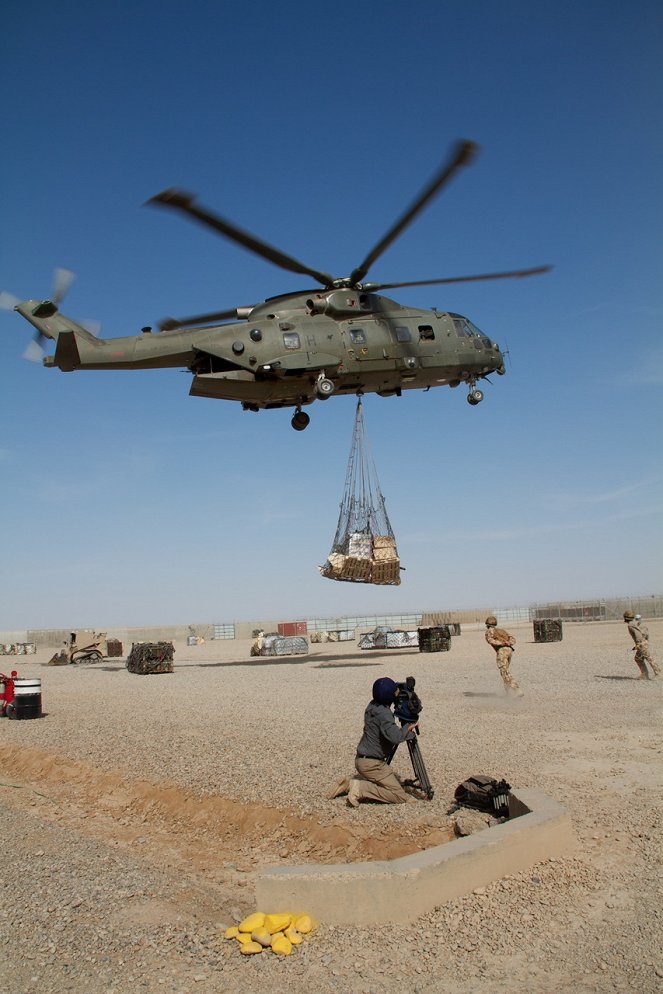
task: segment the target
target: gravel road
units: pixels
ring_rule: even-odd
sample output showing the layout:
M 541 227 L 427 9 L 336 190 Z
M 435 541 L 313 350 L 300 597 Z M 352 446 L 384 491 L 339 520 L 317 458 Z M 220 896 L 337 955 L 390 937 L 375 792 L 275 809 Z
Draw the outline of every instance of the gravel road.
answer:
M 531 623 L 511 627 L 518 640 L 511 668 L 526 694 L 521 700 L 506 696 L 483 631 L 464 629 L 446 653 L 358 650 L 356 643 L 315 644 L 307 656 L 250 659 L 248 641 L 216 641 L 192 647 L 176 643 L 174 674 L 141 676 L 127 672 L 122 659 L 59 668 L 44 665 L 54 650 L 43 646 L 35 656 L 0 658 L 0 669 L 18 668 L 20 677 L 41 678 L 44 718 L 32 721 L 0 721 L 0 836 L 4 853 L 0 887 L 0 994 L 191 994 L 399 994 L 404 989 L 417 994 L 544 994 L 663 991 L 661 872 L 663 680 L 639 681 L 623 623 L 565 624 L 562 642 L 534 644 Z M 504 777 L 515 787 L 537 787 L 569 807 L 578 844 L 572 857 L 544 862 L 435 909 L 412 924 L 392 927 L 319 927 L 286 959 L 267 954 L 244 958 L 221 931 L 255 909 L 251 874 L 262 865 L 389 858 L 445 841 L 453 829 L 448 813 L 456 785 L 474 772 Z M 371 685 L 379 675 L 401 680 L 412 673 L 423 701 L 420 746 L 436 796 L 415 805 L 347 807 L 343 799 L 325 800 L 326 788 L 350 770 Z M 661 661 L 663 622 L 648 622 L 654 653 Z M 406 749 L 393 760 L 398 773 L 410 773 Z M 407 902 L 407 894 L 394 893 L 395 904 Z

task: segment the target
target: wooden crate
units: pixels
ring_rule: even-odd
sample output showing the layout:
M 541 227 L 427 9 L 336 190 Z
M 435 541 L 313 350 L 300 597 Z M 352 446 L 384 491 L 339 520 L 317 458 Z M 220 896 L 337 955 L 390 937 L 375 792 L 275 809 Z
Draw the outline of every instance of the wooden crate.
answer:
M 391 536 L 383 536 L 377 535 L 373 537 L 373 549 L 384 548 L 390 548 L 394 549 L 396 544 L 395 542 L 395 538 Z
M 371 573 L 371 582 L 375 584 L 395 585 L 400 584 L 400 559 L 392 559 L 388 561 L 374 561 Z
M 372 560 L 368 559 L 348 556 L 343 567 L 342 577 L 354 580 L 368 580 L 371 575 Z

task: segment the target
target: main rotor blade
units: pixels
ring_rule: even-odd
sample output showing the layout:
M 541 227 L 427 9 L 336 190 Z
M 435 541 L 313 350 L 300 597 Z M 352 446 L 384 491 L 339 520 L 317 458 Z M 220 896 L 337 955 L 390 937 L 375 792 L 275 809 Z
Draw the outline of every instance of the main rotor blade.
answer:
M 166 318 L 159 322 L 158 326 L 161 331 L 168 331 L 198 325 L 208 324 L 237 317 L 237 308 L 228 310 L 180 318 Z
M 469 164 L 478 151 L 478 145 L 470 141 L 465 140 L 458 143 L 449 162 L 439 171 L 406 212 L 398 219 L 381 240 L 366 257 L 362 264 L 353 271 L 350 277 L 351 283 L 356 284 L 360 282 L 377 259 L 415 218 L 448 181 L 459 168 Z
M 433 285 L 480 281 L 504 279 L 509 278 L 520 278 L 543 274 L 552 270 L 553 266 L 543 266 L 530 269 L 477 275 L 416 281 L 387 283 L 368 283 L 362 284 L 363 289 L 373 291 L 406 287 Z
M 195 205 L 193 196 L 177 189 L 168 189 L 151 198 L 147 203 L 175 208 L 185 213 L 219 233 L 278 266 L 289 271 L 310 276 L 325 287 L 330 287 L 333 283 L 333 277 L 326 273 L 312 269 L 233 224 L 208 210 Z

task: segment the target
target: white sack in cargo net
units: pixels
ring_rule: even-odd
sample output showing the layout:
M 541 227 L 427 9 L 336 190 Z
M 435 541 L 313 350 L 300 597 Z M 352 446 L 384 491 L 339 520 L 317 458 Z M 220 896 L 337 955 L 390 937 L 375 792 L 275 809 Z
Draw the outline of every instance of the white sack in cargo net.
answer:
M 400 585 L 400 563 L 394 535 L 386 512 L 385 503 L 364 430 L 362 403 L 360 398 L 358 402 L 345 486 L 337 529 L 327 561 L 319 568 L 322 575 L 333 580 L 381 585 Z

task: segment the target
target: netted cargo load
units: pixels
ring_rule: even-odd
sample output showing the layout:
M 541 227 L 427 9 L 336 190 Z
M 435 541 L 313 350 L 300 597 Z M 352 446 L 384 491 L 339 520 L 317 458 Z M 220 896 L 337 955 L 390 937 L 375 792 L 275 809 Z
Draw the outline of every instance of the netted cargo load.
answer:
M 353 628 L 346 630 L 326 630 L 314 631 L 310 633 L 310 637 L 311 643 L 326 643 L 330 642 L 334 643 L 344 641 L 354 641 L 355 636 Z
M 253 646 L 250 654 L 262 656 L 283 656 L 301 654 L 307 654 L 309 647 L 307 638 L 300 636 L 282 636 L 279 634 L 269 634 L 262 637 L 262 643 L 255 652 Z
M 174 668 L 174 647 L 172 642 L 159 642 L 155 643 L 134 643 L 125 665 L 130 672 L 140 674 L 153 674 L 172 673 Z
M 560 641 L 562 640 L 562 624 L 561 620 L 549 619 L 533 620 L 534 641 L 538 643 Z
M 322 575 L 332 580 L 380 585 L 399 585 L 401 568 L 395 538 L 388 517 L 376 470 L 369 449 L 364 427 L 362 401 L 358 399 L 352 445 L 347 470 L 345 488 L 336 533 L 325 565 L 319 568 Z
M 419 640 L 419 648 L 420 652 L 426 652 L 449 651 L 451 647 L 451 625 L 422 628 L 418 628 Z
M 363 649 L 416 648 L 419 644 L 419 636 L 417 631 L 398 631 L 382 632 L 378 631 L 365 634 L 361 636 L 358 642 L 358 648 Z
M 111 658 L 121 657 L 123 653 L 123 646 L 120 640 L 111 638 L 107 640 L 108 657 Z

